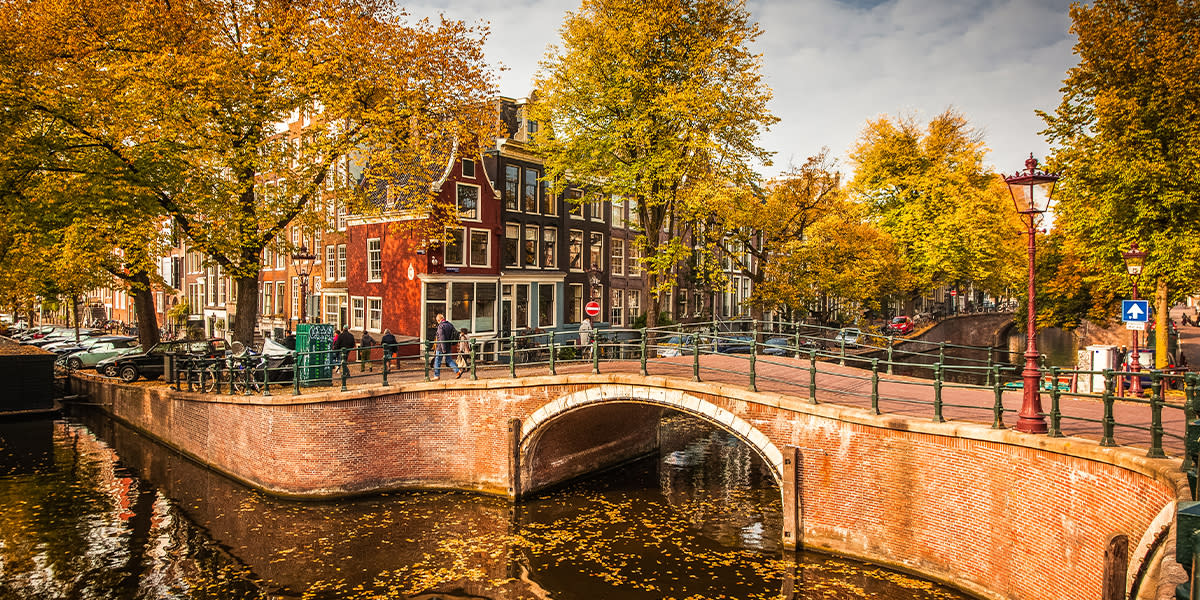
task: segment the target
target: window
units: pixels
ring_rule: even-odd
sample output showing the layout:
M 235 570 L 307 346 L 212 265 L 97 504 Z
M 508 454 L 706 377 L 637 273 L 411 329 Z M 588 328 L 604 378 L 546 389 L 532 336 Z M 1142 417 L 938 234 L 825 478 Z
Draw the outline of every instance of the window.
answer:
M 612 327 L 625 327 L 624 312 L 624 300 L 625 290 L 612 289 L 611 294 L 611 316 L 610 318 Z
M 577 323 L 581 322 L 583 305 L 583 284 L 568 284 L 567 291 L 565 317 L 566 323 Z
M 299 277 L 291 277 L 291 303 L 290 314 L 292 318 L 299 318 Z
M 557 215 L 556 204 L 556 199 L 550 192 L 549 183 L 544 181 L 540 183 L 541 193 L 541 213 L 548 215 Z
M 525 240 L 523 256 L 524 266 L 528 268 L 533 267 L 535 268 L 539 266 L 537 253 L 538 249 L 539 231 L 538 226 L 526 224 L 525 227 Z
M 624 256 L 625 240 L 613 237 L 610 242 L 611 243 L 612 261 L 612 275 L 625 276 L 625 263 Z
M 338 303 L 336 297 L 326 297 L 325 306 L 326 311 L 325 314 L 325 322 L 340 325 L 339 318 Z
M 589 268 L 593 267 L 599 269 L 603 270 L 604 266 L 603 255 L 603 232 L 589 232 Z
M 538 129 L 538 122 L 534 120 L 528 120 L 527 123 L 527 132 L 530 137 L 537 133 Z
M 515 320 L 514 327 L 520 329 L 529 327 L 529 284 L 516 284 L 516 301 Z
M 572 270 L 583 271 L 582 260 L 583 231 L 571 230 L 569 233 L 569 268 Z
M 462 176 L 465 178 L 475 178 L 475 161 L 468 159 L 463 159 L 461 162 L 462 167 L 461 168 Z
M 339 202 L 336 211 L 336 227 L 338 231 L 346 231 L 346 223 L 348 215 L 348 211 L 346 205 L 343 203 Z
M 542 253 L 543 257 L 542 266 L 546 268 L 556 268 L 557 264 L 556 256 L 557 248 L 557 228 L 548 226 L 542 229 Z
M 629 324 L 632 325 L 633 321 L 640 315 L 640 292 L 637 290 L 627 290 L 627 319 Z
M 642 274 L 642 267 L 640 259 L 641 255 L 641 250 L 637 247 L 636 243 L 630 244 L 628 255 L 628 274 L 632 277 L 640 277 Z
M 641 222 L 637 210 L 638 205 L 636 200 L 630 199 L 626 202 L 628 210 L 628 228 L 635 229 L 639 227 Z
M 436 314 L 443 314 L 457 328 L 481 333 L 494 331 L 496 300 L 496 284 L 492 282 L 428 283 L 425 290 L 425 318 L 428 325 L 427 335 L 432 335 Z
M 611 195 L 612 227 L 617 228 L 625 228 L 625 218 L 624 213 L 625 205 L 624 200 L 620 195 Z
M 568 213 L 572 218 L 583 219 L 583 195 L 581 190 L 576 189 L 572 189 L 567 192 Z
M 337 246 L 337 278 L 340 282 L 346 280 L 347 276 L 347 248 L 345 244 L 341 244 Z
M 476 290 L 475 317 L 474 329 L 473 331 L 477 333 L 494 331 L 494 326 L 496 303 L 496 285 L 493 283 L 476 283 Z
M 265 317 L 273 314 L 272 306 L 274 297 L 273 282 L 265 282 L 263 288 L 261 303 L 262 313 Z M 192 299 L 192 305 L 194 306 L 199 303 Z M 188 286 L 193 288 L 196 286 Z
M 351 327 L 355 329 L 362 329 L 365 325 L 365 299 L 362 297 L 351 297 L 352 314 Z
M 366 327 L 368 330 L 378 332 L 382 330 L 382 298 L 367 298 L 367 318 Z
M 431 330 L 435 325 L 436 314 L 446 314 L 446 302 L 447 298 L 448 284 L 444 283 L 427 283 L 425 290 L 425 323 L 427 328 Z
M 603 222 L 604 220 L 604 208 L 607 203 L 601 195 L 597 195 L 594 201 L 589 203 L 590 211 L 589 215 L 591 220 Z
M 380 281 L 382 278 L 382 262 L 381 241 L 377 238 L 367 239 L 367 254 L 368 270 L 367 279 L 370 281 Z
M 274 307 L 275 313 L 283 317 L 285 309 L 285 301 L 286 287 L 284 281 L 276 282 L 276 298 Z
M 444 263 L 448 266 L 465 266 L 466 262 L 465 252 L 466 240 L 466 230 L 463 228 L 452 228 L 447 230 L 447 238 L 444 247 Z
M 520 180 L 519 181 L 520 170 L 518 166 L 508 165 L 505 169 L 504 196 L 505 196 L 505 209 L 512 211 L 519 211 L 519 204 Z
M 538 327 L 551 327 L 555 325 L 555 313 L 554 309 L 555 291 L 555 284 L 540 284 L 538 298 Z
M 325 247 L 325 252 L 326 256 L 325 261 L 325 277 L 327 281 L 334 281 L 337 276 L 337 270 L 336 247 L 331 245 Z
M 524 211 L 528 213 L 536 213 L 538 209 L 538 200 L 537 196 L 538 186 L 538 175 L 537 170 L 526 168 L 524 172 Z
M 482 267 L 486 267 L 490 265 L 490 230 L 478 230 L 472 229 L 470 235 L 470 262 L 471 266 Z
M 507 223 L 505 227 L 504 260 L 505 266 L 514 267 L 519 267 L 520 226 L 517 224 Z
M 474 220 L 479 219 L 478 212 L 479 186 L 459 183 L 457 186 L 457 207 L 459 214 L 462 218 Z

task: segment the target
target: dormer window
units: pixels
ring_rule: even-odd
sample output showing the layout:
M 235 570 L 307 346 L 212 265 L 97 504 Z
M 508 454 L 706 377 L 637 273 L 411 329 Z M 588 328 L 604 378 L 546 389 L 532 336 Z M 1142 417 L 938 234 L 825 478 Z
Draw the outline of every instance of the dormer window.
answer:
M 462 164 L 461 171 L 464 178 L 475 178 L 475 161 L 467 159 L 463 159 L 461 162 Z
M 537 132 L 538 128 L 538 122 L 534 120 L 528 120 L 527 123 L 527 135 L 532 136 Z

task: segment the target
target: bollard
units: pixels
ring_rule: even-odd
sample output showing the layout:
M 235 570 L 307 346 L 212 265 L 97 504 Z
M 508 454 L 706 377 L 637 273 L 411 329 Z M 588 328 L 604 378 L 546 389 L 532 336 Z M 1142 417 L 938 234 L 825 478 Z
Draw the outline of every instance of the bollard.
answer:
M 1114 438 L 1115 420 L 1113 415 L 1114 397 L 1114 384 L 1115 378 L 1112 369 L 1103 369 L 1103 375 L 1105 382 L 1105 389 L 1103 395 L 1104 414 L 1102 423 L 1103 425 L 1103 432 L 1100 445 L 1106 447 L 1111 447 L 1117 445 Z
M 1003 419 L 1003 388 L 1001 384 L 1000 371 L 1001 367 L 997 365 L 993 366 L 991 375 L 994 394 L 993 419 L 992 429 L 1002 429 L 1005 427 Z
M 477 371 L 477 351 L 476 347 L 477 341 L 473 337 L 469 342 L 469 355 L 470 375 L 472 380 L 478 380 Z
M 1162 415 L 1162 408 L 1164 403 L 1162 375 L 1161 371 L 1156 370 L 1151 373 L 1152 380 L 1151 387 L 1152 392 L 1150 401 L 1152 418 L 1151 429 L 1151 444 L 1146 457 L 1155 458 L 1166 458 L 1162 445 L 1163 432 Z
M 844 367 L 845 363 L 845 340 L 844 336 L 839 336 L 840 356 L 839 365 Z
M 263 390 L 264 388 L 263 396 L 271 396 L 270 388 L 269 375 L 269 366 L 264 360 L 263 365 Z
M 871 359 L 872 373 L 872 385 L 871 400 L 873 413 L 877 415 L 881 414 L 879 406 L 879 359 Z
M 390 355 L 385 351 L 384 356 L 382 372 L 382 386 L 387 387 L 390 385 L 388 380 L 389 370 L 389 364 L 391 361 L 393 355 L 389 356 Z
M 946 342 L 942 341 L 943 342 L 939 342 L 939 363 L 945 363 L 945 348 Z
M 888 335 L 887 360 L 887 374 L 892 375 L 893 373 L 893 366 L 894 336 Z
M 648 376 L 647 365 L 647 331 L 645 327 L 641 328 L 640 353 L 640 371 L 642 376 Z
M 348 371 L 348 350 L 344 349 L 343 348 L 341 358 L 341 391 L 347 391 Z
M 700 336 L 701 334 L 698 330 L 693 337 L 693 381 L 698 382 L 700 381 L 700 372 L 699 368 L 700 360 Z M 682 344 L 682 338 L 681 340 L 681 346 Z
M 592 357 L 593 367 L 592 374 L 600 374 L 599 365 L 599 350 L 598 335 L 593 335 L 591 340 L 592 344 Z
M 293 382 L 294 386 L 293 395 L 299 395 L 301 392 L 301 386 L 299 373 L 300 373 L 299 367 L 300 361 L 298 355 L 293 362 Z M 386 386 L 386 366 L 385 368 L 384 382 Z
M 422 360 L 424 367 L 424 379 L 426 382 L 430 381 L 429 351 L 428 343 L 422 345 Z
M 516 336 L 515 333 L 510 334 L 509 361 L 510 371 L 510 375 L 512 378 L 516 378 Z
M 751 351 L 749 359 L 750 363 L 749 386 L 750 390 L 754 392 L 758 392 L 756 381 L 756 366 L 757 344 L 757 338 L 753 337 L 751 343 Z
M 943 415 L 943 400 L 942 396 L 943 376 L 943 365 L 939 362 L 935 366 L 934 393 L 935 391 L 934 404 L 934 422 L 940 423 L 945 422 Z
M 556 375 L 556 349 L 555 345 L 554 334 L 550 333 L 549 350 L 549 358 L 548 362 L 549 372 L 550 375 Z
M 810 401 L 813 405 L 818 403 L 816 395 L 817 390 L 816 379 L 817 370 L 816 367 L 816 349 L 814 348 L 809 350 L 809 389 Z
M 794 358 L 798 360 L 800 358 L 801 340 L 801 335 L 798 328 L 795 334 L 795 349 Z
M 992 369 L 995 365 L 994 360 L 994 349 L 989 348 L 988 363 L 988 376 L 989 380 L 987 383 L 988 387 L 992 385 L 990 379 L 993 373 Z
M 1051 367 L 1051 410 L 1049 414 L 1050 420 L 1047 435 L 1049 437 L 1065 437 L 1061 431 L 1061 420 L 1060 401 L 1061 391 L 1058 385 L 1060 368 L 1058 367 Z

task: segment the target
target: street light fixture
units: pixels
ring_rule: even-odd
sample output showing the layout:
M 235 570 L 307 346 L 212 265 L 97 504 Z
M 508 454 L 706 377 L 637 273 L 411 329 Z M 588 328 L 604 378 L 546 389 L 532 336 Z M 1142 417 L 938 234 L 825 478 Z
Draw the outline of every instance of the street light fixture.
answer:
M 1139 249 L 1136 241 L 1131 244 L 1131 250 L 1121 253 L 1126 265 L 1126 270 L 1132 281 L 1132 300 L 1139 300 L 1138 283 L 1143 268 L 1146 252 Z M 1136 396 L 1141 395 L 1142 391 L 1140 378 L 1139 341 L 1138 330 L 1132 330 L 1132 350 L 1130 356 L 1131 360 L 1130 371 L 1134 373 L 1130 386 L 1130 392 Z
M 299 279 L 300 289 L 300 323 L 306 323 L 306 304 L 309 280 L 313 263 L 316 257 L 305 245 L 301 245 L 292 255 L 292 260 L 294 269 Z
M 596 293 L 600 285 L 602 272 L 597 266 L 594 265 L 589 268 L 587 272 L 589 284 L 589 298 L 592 300 L 598 300 Z
M 1055 185 L 1060 176 L 1037 169 L 1038 163 L 1031 153 L 1025 164 L 1025 170 L 1004 178 L 1014 202 L 1016 212 L 1023 216 L 1028 235 L 1027 329 L 1026 336 L 1025 366 L 1022 373 L 1023 383 L 1023 400 L 1015 430 L 1027 433 L 1046 433 L 1048 429 L 1042 411 L 1040 399 L 1040 383 L 1039 354 L 1036 346 L 1035 299 L 1035 261 L 1036 247 L 1035 236 L 1038 217 L 1048 209 Z

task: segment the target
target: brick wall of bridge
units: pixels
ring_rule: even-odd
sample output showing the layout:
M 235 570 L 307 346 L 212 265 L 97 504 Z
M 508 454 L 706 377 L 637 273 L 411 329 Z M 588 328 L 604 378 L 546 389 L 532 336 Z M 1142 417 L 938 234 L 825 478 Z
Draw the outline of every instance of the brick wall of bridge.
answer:
M 525 435 L 526 446 L 569 418 L 585 427 L 587 412 L 626 396 L 645 404 L 688 411 L 718 421 L 734 419 L 742 437 L 762 450 L 798 448 L 801 540 L 806 545 L 909 569 L 991 597 L 1021 599 L 1047 598 L 1093 600 L 1100 597 L 1105 545 L 1116 534 L 1128 535 L 1133 546 L 1158 532 L 1150 530 L 1156 517 L 1186 492 L 1176 461 L 1147 459 L 1136 450 L 1101 448 L 1085 440 L 1036 437 L 969 424 L 943 424 L 868 414 L 859 410 L 709 384 L 623 374 L 609 374 L 408 385 L 403 392 L 380 388 L 327 395 L 224 398 L 167 393 L 160 388 L 104 383 L 81 376 L 90 396 L 118 417 L 210 465 L 260 488 L 286 495 L 332 495 L 417 486 L 468 489 L 505 494 L 511 484 L 509 458 L 513 453 L 510 418 L 538 425 Z M 544 463 L 524 485 L 538 487 L 576 472 L 554 472 L 553 447 L 541 446 L 523 461 Z M 565 405 L 548 410 L 558 399 L 585 395 L 595 406 Z M 1148 558 L 1135 551 L 1132 570 Z M 621 420 L 614 412 L 604 419 L 607 427 Z M 564 468 L 577 470 L 580 462 L 567 460 Z M 558 435 L 561 441 L 588 438 Z

